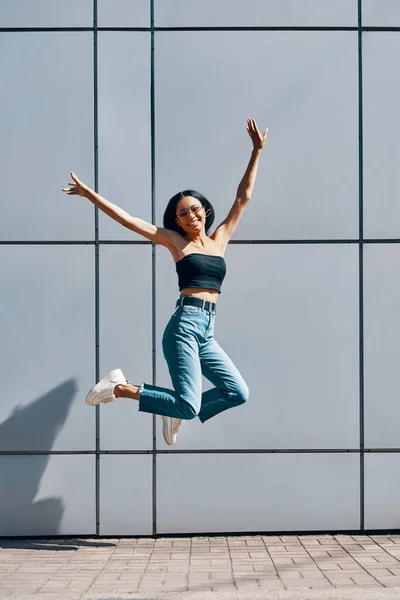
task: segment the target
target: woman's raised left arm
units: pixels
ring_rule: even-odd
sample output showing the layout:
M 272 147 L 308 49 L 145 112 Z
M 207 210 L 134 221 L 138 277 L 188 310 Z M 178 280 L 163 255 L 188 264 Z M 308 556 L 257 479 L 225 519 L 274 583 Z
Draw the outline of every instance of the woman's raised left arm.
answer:
M 247 121 L 247 130 L 253 142 L 253 148 L 247 169 L 237 189 L 236 200 L 240 200 L 243 202 L 248 202 L 251 197 L 255 182 L 259 160 L 261 152 L 265 145 L 268 131 L 267 128 L 262 135 L 258 130 L 255 119 L 249 118 Z
M 253 142 L 253 148 L 247 168 L 243 177 L 239 184 L 235 200 L 226 218 L 218 227 L 215 231 L 212 237 L 220 242 L 224 247 L 228 243 L 234 232 L 239 222 L 245 208 L 251 197 L 255 182 L 260 155 L 266 141 L 268 130 L 267 128 L 262 135 L 258 130 L 255 119 L 249 118 L 247 121 L 247 130 Z

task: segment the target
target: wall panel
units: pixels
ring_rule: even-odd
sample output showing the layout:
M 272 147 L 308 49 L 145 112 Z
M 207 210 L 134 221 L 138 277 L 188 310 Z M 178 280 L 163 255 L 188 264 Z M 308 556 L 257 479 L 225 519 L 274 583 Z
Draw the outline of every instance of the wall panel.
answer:
M 2 33 L 0 37 L 0 72 L 7 85 L 3 86 L 0 101 L 0 129 L 3 137 L 0 146 L 0 159 L 2 166 L 2 196 L 5 206 L 0 223 L 0 239 L 10 241 L 30 241 L 87 240 L 94 239 L 94 206 L 84 198 L 62 194 L 61 188 L 66 187 L 72 170 L 91 187 L 93 187 L 93 43 L 92 34 L 88 32 L 35 32 L 31 33 Z

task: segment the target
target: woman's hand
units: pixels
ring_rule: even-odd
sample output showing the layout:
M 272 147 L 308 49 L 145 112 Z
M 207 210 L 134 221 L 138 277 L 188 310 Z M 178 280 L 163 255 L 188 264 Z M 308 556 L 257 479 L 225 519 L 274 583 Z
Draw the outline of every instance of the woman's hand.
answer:
M 261 135 L 257 127 L 255 119 L 251 118 L 247 118 L 247 126 L 246 128 L 252 140 L 254 150 L 262 150 L 266 142 L 267 134 L 269 129 L 265 129 L 264 133 Z
M 74 195 L 85 196 L 86 192 L 87 192 L 88 188 L 84 183 L 80 181 L 78 177 L 72 172 L 71 173 L 71 177 L 73 181 L 68 182 L 69 188 L 63 188 L 62 191 L 66 193 L 68 195 Z

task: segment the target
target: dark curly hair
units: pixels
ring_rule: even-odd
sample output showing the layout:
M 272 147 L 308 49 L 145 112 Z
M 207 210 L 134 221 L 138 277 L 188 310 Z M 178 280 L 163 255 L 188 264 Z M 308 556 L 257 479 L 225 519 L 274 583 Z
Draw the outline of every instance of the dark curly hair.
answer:
M 174 195 L 169 201 L 163 216 L 163 222 L 164 228 L 173 230 L 184 236 L 186 235 L 184 231 L 176 222 L 176 207 L 178 203 L 183 197 L 190 196 L 200 201 L 206 212 L 206 218 L 205 229 L 207 236 L 215 218 L 214 209 L 210 202 L 200 193 L 193 190 L 185 190 Z

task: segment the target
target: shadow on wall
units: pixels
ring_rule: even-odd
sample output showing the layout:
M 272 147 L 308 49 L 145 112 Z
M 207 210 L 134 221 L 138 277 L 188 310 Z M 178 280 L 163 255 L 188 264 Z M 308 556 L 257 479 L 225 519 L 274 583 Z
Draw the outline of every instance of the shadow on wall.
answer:
M 2 465 L 0 469 L 0 535 L 7 536 L 44 534 L 57 535 L 64 511 L 62 499 L 57 497 L 48 498 L 35 502 L 34 500 L 39 490 L 40 482 L 51 456 L 45 455 L 22 456 L 14 455 L 0 457 Z M 13 451 L 50 451 L 57 435 L 65 422 L 78 388 L 74 379 L 69 379 L 43 396 L 24 407 L 16 407 L 10 417 L 0 425 L 0 450 Z

